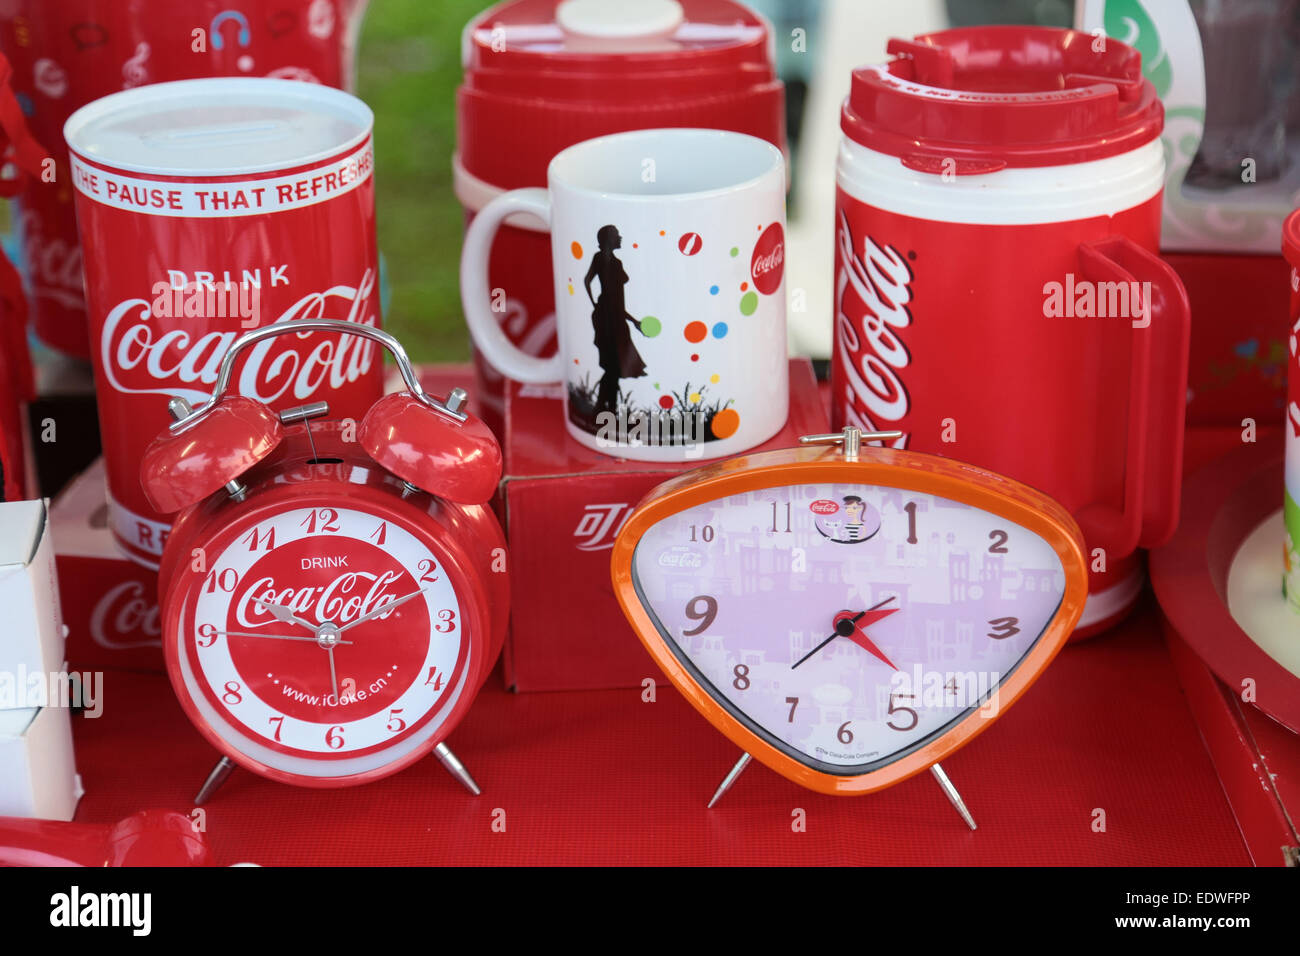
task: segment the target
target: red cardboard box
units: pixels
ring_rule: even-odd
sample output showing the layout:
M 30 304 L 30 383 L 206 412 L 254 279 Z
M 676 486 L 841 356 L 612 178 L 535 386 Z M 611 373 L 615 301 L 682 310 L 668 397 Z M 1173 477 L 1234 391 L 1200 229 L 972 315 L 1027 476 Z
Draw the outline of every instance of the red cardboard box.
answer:
M 676 474 L 703 464 L 702 460 L 673 464 L 618 459 L 592 451 L 573 441 L 565 430 L 559 386 L 523 386 L 513 382 L 507 390 L 506 409 L 505 477 L 498 505 L 508 532 L 512 591 L 511 628 L 504 653 L 506 683 L 517 691 L 571 690 L 636 687 L 647 677 L 658 679 L 659 672 L 630 628 L 612 592 L 609 561 L 614 538 L 637 502 L 652 488 Z M 810 363 L 805 358 L 790 362 L 790 414 L 784 429 L 755 452 L 795 446 L 800 435 L 827 432 L 829 422 Z
M 125 558 L 115 545 L 108 527 L 104 467 L 102 457 L 75 479 L 56 498 L 51 509 L 51 523 L 62 610 L 67 631 L 66 656 L 71 670 L 127 669 L 163 672 L 157 589 L 157 573 Z

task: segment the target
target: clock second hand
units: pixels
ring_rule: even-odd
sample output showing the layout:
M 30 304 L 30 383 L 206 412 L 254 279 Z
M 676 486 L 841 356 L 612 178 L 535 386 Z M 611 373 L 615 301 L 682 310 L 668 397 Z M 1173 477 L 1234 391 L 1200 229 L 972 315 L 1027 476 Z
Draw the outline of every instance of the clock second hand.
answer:
M 816 646 L 791 666 L 794 670 L 837 637 L 844 636 L 850 636 L 857 629 L 862 618 L 876 611 L 884 605 L 894 600 L 894 596 L 890 596 L 872 607 L 850 618 L 846 618 L 836 624 L 835 632 Z M 893 608 L 881 615 L 873 615 L 873 622 L 898 610 L 898 608 Z M 841 630 L 845 625 L 849 625 L 847 630 Z
M 220 636 L 232 636 L 284 640 L 319 643 L 316 637 L 299 636 L 246 632 L 215 631 L 214 633 Z M 351 641 L 339 640 L 336 644 L 351 644 Z

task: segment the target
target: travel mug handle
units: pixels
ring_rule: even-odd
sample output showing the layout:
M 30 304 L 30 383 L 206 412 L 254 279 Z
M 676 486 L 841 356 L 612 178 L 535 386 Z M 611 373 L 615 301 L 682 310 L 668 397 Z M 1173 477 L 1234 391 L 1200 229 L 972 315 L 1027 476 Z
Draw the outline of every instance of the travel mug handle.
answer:
M 560 382 L 564 379 L 563 360 L 559 352 L 547 359 L 529 355 L 513 344 L 505 334 L 490 307 L 491 297 L 488 272 L 492 243 L 501 224 L 508 216 L 521 212 L 534 215 L 550 226 L 550 201 L 546 190 L 541 188 L 525 188 L 511 191 L 495 198 L 476 213 L 465 235 L 460 262 L 460 286 L 463 311 L 474 343 L 490 363 L 509 377 L 524 383 L 540 384 Z
M 1101 546 L 1116 555 L 1127 555 L 1138 547 L 1157 547 L 1172 537 L 1179 515 L 1190 327 L 1190 307 L 1185 290 L 1175 271 L 1159 257 L 1122 235 L 1080 244 L 1079 257 L 1082 274 L 1092 282 L 1137 283 L 1129 290 L 1151 288 L 1145 317 L 1132 316 L 1130 386 L 1123 499 L 1120 504 L 1097 503 L 1083 507 L 1077 517 L 1090 547 Z

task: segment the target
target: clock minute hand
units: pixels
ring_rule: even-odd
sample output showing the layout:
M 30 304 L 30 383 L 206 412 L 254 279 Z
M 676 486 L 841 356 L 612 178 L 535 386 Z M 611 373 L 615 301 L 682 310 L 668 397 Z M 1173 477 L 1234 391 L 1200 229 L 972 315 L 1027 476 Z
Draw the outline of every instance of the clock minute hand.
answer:
M 381 605 L 373 610 L 346 624 L 338 629 L 339 633 L 344 632 L 360 623 L 387 612 L 399 605 L 425 592 L 428 588 L 422 588 L 393 601 Z

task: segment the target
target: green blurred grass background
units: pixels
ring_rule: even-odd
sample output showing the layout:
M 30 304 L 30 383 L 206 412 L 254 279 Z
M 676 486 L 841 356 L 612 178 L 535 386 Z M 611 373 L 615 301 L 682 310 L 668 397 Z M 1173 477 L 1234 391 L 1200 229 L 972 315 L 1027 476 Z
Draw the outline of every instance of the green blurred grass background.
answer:
M 358 54 L 357 93 L 375 113 L 376 189 L 378 244 L 385 259 L 391 299 L 382 321 L 417 361 L 465 361 L 470 355 L 469 339 L 461 313 L 458 288 L 458 264 L 463 224 L 462 211 L 452 191 L 451 158 L 455 148 L 455 90 L 461 79 L 460 33 L 472 16 L 489 5 L 488 0 L 371 0 L 364 18 Z

